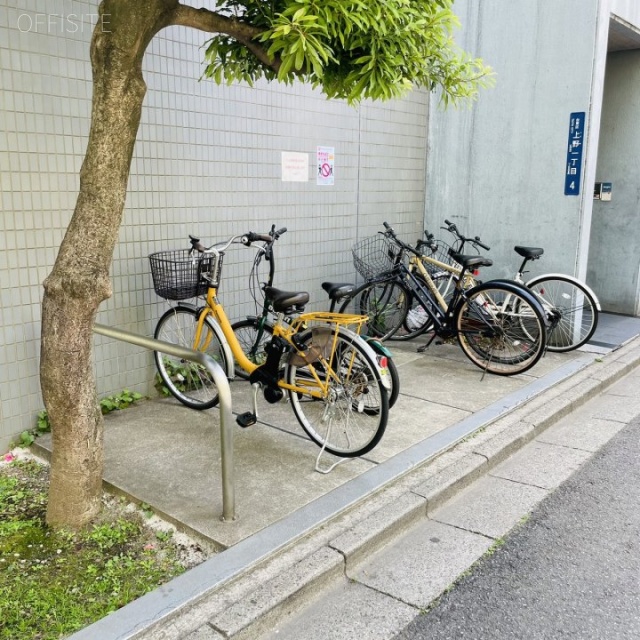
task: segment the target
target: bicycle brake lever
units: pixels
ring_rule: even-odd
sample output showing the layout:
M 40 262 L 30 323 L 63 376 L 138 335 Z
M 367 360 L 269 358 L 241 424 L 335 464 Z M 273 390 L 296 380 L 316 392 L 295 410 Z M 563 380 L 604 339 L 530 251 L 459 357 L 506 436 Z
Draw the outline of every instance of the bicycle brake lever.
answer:
M 193 236 L 189 235 L 191 246 L 192 244 L 191 251 L 197 250 L 199 252 L 203 252 L 207 249 L 200 243 L 200 239 L 196 238 Z

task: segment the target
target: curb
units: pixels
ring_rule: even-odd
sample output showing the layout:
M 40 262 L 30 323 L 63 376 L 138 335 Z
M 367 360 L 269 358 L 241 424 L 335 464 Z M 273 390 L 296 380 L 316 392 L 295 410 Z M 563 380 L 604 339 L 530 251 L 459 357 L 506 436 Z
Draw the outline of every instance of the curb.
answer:
M 115 616 L 126 611 L 128 607 L 73 635 L 67 640 L 84 640 L 90 638 L 152 640 L 216 640 L 224 638 L 238 640 L 254 637 L 303 605 L 332 581 L 347 574 L 358 562 L 419 521 L 554 424 L 640 365 L 640 338 L 636 338 L 613 352 L 593 359 L 580 370 L 508 411 L 431 457 L 417 462 L 386 485 L 374 489 L 364 499 L 356 500 L 345 509 L 314 528 L 310 528 L 291 538 L 288 545 L 256 558 L 254 562 L 241 567 L 229 579 L 210 584 L 210 588 L 193 588 L 191 598 L 182 598 L 180 605 L 172 609 L 170 596 L 161 615 L 151 616 L 126 624 L 115 624 Z M 155 591 L 170 594 L 184 588 L 179 580 L 200 569 L 196 568 Z

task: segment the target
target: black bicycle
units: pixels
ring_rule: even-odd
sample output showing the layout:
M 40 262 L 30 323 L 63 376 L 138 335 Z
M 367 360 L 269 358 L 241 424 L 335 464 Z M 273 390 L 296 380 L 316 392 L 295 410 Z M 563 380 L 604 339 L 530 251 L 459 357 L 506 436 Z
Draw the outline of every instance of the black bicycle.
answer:
M 377 273 L 376 279 L 362 286 L 358 296 L 340 309 L 343 313 L 352 306 L 354 311 L 377 319 L 378 325 L 369 323 L 369 330 L 379 337 L 390 337 L 407 322 L 407 315 L 413 303 L 417 302 L 426 315 L 433 334 L 431 338 L 419 351 L 423 351 L 438 337 L 444 340 L 456 339 L 467 357 L 477 366 L 486 371 L 499 375 L 513 375 L 527 371 L 539 361 L 545 350 L 548 319 L 541 304 L 532 293 L 516 283 L 507 281 L 491 281 L 468 288 L 464 286 L 466 274 L 481 266 L 490 266 L 492 261 L 481 256 L 452 253 L 452 258 L 460 268 L 450 266 L 441 261 L 438 266 L 443 269 L 455 269 L 459 274 L 448 300 L 443 296 L 423 262 L 423 254 L 397 237 L 392 227 L 384 222 L 385 232 L 354 245 L 354 262 L 359 272 Z
M 514 250 L 523 259 L 512 281 L 529 289 L 539 301 L 551 323 L 548 329 L 548 342 L 546 347 L 549 351 L 564 352 L 577 349 L 589 341 L 596 329 L 600 310 L 600 304 L 596 295 L 585 283 L 570 275 L 558 273 L 545 273 L 525 281 L 526 268 L 528 263 L 539 259 L 544 253 L 544 248 L 515 245 Z M 452 222 L 446 220 L 443 228 L 454 236 L 453 252 L 462 253 L 468 245 L 478 254 L 481 249 L 488 251 L 489 247 L 480 240 L 479 236 L 465 237 Z M 458 276 L 454 273 L 435 269 L 431 274 L 441 293 L 451 291 Z M 447 253 L 442 254 L 442 249 L 449 249 L 448 245 L 440 240 L 435 240 L 432 234 L 425 231 L 426 240 L 420 240 L 416 248 L 423 250 L 429 257 L 434 250 L 441 251 L 442 259 L 446 259 Z M 478 282 L 468 278 L 465 286 L 472 286 Z

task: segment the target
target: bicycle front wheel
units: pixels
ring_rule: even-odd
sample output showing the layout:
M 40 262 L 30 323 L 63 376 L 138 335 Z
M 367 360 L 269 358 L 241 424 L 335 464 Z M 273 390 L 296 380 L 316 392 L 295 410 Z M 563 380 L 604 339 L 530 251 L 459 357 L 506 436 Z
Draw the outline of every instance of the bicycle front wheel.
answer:
M 328 328 L 324 334 L 309 330 L 302 339 L 306 342 L 304 352 L 317 355 L 309 356 L 310 362 L 303 362 L 299 355 L 292 356 L 286 368 L 285 379 L 289 384 L 296 386 L 298 390 L 289 392 L 292 408 L 299 423 L 312 440 L 331 454 L 342 457 L 357 457 L 369 452 L 378 444 L 386 428 L 389 408 L 387 392 L 382 383 L 376 366 L 365 349 L 361 337 L 338 333 L 336 348 L 325 358 L 317 358 L 318 350 L 333 344 L 334 330 Z M 326 385 L 326 392 L 321 388 Z
M 536 277 L 526 284 L 543 302 L 543 306 L 547 306 L 556 311 L 559 317 L 548 338 L 547 348 L 551 351 L 558 352 L 564 352 L 576 349 L 588 342 L 596 330 L 598 321 L 598 305 L 592 295 L 584 286 L 570 278 L 557 275 Z
M 257 365 L 265 364 L 267 356 L 265 350 L 266 344 L 271 340 L 273 329 L 272 325 L 266 322 L 260 327 L 260 318 L 246 318 L 246 319 L 233 323 L 232 328 L 237 339 L 240 344 L 245 355 L 250 361 Z M 235 362 L 235 376 L 245 380 L 249 380 L 249 374 Z
M 342 306 L 339 312 L 344 313 L 351 309 L 356 313 L 368 316 L 367 329 L 367 334 L 380 340 L 384 340 L 390 337 L 402 326 L 407 314 L 409 302 L 409 294 L 401 284 L 393 280 L 378 283 L 372 282 L 359 293 L 355 302 L 355 307 L 351 306 L 352 301 L 348 300 Z
M 154 356 L 158 373 L 160 379 L 156 386 L 164 393 L 169 392 L 181 402 L 191 408 L 201 410 L 208 409 L 216 405 L 219 399 L 218 390 L 213 377 L 205 367 L 195 362 L 179 358 L 160 351 L 155 351 Z M 202 351 L 218 362 L 226 373 L 227 363 L 223 347 L 209 319 L 205 319 L 199 344 L 195 344 L 196 333 L 199 315 L 195 310 L 179 307 L 168 310 L 160 319 L 155 329 L 154 338 L 191 349 Z
M 466 356 L 480 368 L 497 375 L 507 376 L 525 372 L 536 364 L 544 353 L 546 334 L 543 312 L 530 294 L 521 295 L 512 288 L 489 282 L 485 285 L 478 286 L 465 294 L 455 314 L 455 324 L 459 343 Z

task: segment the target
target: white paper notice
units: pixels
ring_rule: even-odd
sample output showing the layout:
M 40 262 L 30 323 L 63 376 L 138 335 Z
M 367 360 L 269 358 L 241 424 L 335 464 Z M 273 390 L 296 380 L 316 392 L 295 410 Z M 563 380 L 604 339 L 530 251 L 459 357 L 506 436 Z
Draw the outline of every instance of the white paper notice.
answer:
M 282 181 L 307 182 L 309 179 L 309 157 L 307 153 L 291 152 L 282 152 L 281 158 L 282 176 Z

